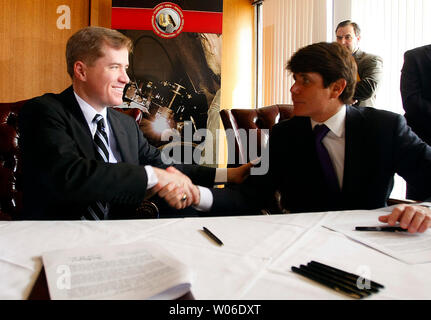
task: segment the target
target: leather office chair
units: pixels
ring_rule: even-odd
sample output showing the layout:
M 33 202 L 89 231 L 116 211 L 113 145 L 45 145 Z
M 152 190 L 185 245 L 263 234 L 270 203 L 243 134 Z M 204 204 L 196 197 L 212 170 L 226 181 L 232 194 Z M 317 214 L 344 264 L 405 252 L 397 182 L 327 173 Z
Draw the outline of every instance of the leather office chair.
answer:
M 27 100 L 24 100 L 12 103 L 0 103 L 0 220 L 10 220 L 15 217 L 18 217 L 22 209 L 22 190 L 20 153 L 18 147 L 18 139 L 17 124 L 19 110 Z
M 262 142 L 266 144 L 268 140 L 266 136 L 261 137 L 263 133 L 262 129 L 266 129 L 271 130 L 273 125 L 284 119 L 288 119 L 292 117 L 293 107 L 292 105 L 284 104 L 277 104 L 275 105 L 267 106 L 257 109 L 241 109 L 221 110 L 220 114 L 225 130 L 230 129 L 233 134 L 233 139 L 228 139 L 228 167 L 234 167 L 248 162 L 255 159 L 250 159 L 250 155 L 248 153 L 249 129 L 257 129 L 257 150 L 260 150 Z M 240 133 L 240 129 L 245 129 L 245 135 Z M 229 151 L 235 150 L 234 154 Z
M 293 106 L 286 104 L 277 104 L 256 109 L 239 109 L 221 110 L 220 114 L 225 130 L 231 130 L 228 139 L 228 167 L 235 167 L 248 162 L 252 160 L 249 153 L 249 129 L 256 129 L 257 142 L 257 151 L 261 150 L 262 143 L 267 144 L 269 138 L 261 129 L 267 129 L 271 131 L 273 125 L 283 120 L 291 118 L 293 114 Z M 272 201 L 268 208 L 262 210 L 262 214 L 281 213 L 287 213 L 281 206 L 281 197 L 279 192 L 276 192 Z M 246 129 L 242 133 L 240 129 Z
M 21 157 L 18 145 L 19 134 L 18 129 L 18 115 L 20 108 L 29 100 L 22 100 L 17 102 L 7 103 L 0 103 L 0 220 L 6 220 L 19 219 L 22 211 L 22 178 Z M 114 108 L 131 116 L 139 124 L 142 118 L 142 113 L 138 108 L 126 109 Z
M 130 116 L 135 119 L 136 123 L 139 125 L 140 125 L 143 115 L 141 111 L 139 109 L 135 108 L 122 108 L 114 107 L 115 110 L 122 112 L 129 115 Z

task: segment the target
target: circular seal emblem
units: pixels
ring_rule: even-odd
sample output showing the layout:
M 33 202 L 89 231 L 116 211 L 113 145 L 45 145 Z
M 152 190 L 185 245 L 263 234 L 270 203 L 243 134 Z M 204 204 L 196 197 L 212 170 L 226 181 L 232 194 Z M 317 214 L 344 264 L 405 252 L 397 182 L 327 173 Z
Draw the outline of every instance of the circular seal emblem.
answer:
M 180 7 L 173 3 L 167 2 L 163 2 L 156 6 L 154 9 L 152 17 L 152 26 L 155 33 L 159 36 L 165 38 L 173 38 L 179 35 L 183 28 L 184 24 L 184 20 L 183 13 Z

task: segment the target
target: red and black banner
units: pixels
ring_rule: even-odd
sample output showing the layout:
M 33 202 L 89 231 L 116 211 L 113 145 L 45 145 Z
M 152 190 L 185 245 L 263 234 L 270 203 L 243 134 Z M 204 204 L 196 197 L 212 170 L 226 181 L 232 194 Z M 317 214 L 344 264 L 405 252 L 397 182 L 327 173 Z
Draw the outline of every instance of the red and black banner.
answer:
M 112 0 L 112 17 L 111 28 L 116 29 L 141 30 L 152 30 L 161 37 L 177 36 L 181 32 L 215 33 L 222 34 L 222 1 L 184 0 L 163 1 L 151 0 L 147 1 L 127 0 Z M 172 28 L 176 32 L 168 32 L 163 26 L 168 26 L 169 20 L 172 24 Z
M 221 76 L 222 18 L 223 0 L 174 0 L 170 1 L 156 0 L 112 0 L 112 29 L 117 29 L 133 41 L 133 52 L 129 58 L 128 74 L 131 80 L 126 88 L 123 98 L 125 108 L 139 108 L 144 112 L 140 127 L 149 141 L 157 147 L 166 144 L 163 132 L 176 131 L 181 138 L 181 146 L 185 148 L 198 146 L 200 151 L 202 141 L 190 141 L 188 132 L 204 129 L 215 137 L 220 122 Z M 204 141 L 206 164 L 214 165 L 217 158 L 214 139 L 209 139 L 207 134 Z M 183 155 L 191 152 L 184 150 Z

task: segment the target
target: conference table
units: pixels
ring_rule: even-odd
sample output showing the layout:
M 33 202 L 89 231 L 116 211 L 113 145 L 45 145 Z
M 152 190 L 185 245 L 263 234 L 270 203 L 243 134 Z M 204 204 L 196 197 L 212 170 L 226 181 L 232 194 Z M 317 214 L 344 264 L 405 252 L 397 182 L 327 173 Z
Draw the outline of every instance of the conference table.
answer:
M 330 212 L 272 215 L 262 215 L 166 219 L 95 221 L 0 221 L 0 299 L 28 299 L 42 268 L 42 253 L 56 250 L 126 244 L 144 241 L 155 242 L 191 269 L 194 275 L 191 289 L 194 299 L 227 300 L 267 300 L 324 299 L 334 300 L 351 298 L 295 273 L 290 268 L 315 260 L 355 274 L 366 273 L 370 279 L 383 284 L 386 288 L 364 299 L 431 299 L 431 256 L 424 256 L 422 262 L 407 262 L 348 235 L 329 226 L 345 222 L 351 224 L 362 217 L 376 221 L 383 211 L 340 211 Z M 411 235 L 380 232 L 378 237 L 388 237 L 388 243 L 398 236 L 400 244 L 404 237 L 412 236 L 427 246 L 431 229 L 422 234 Z M 225 245 L 220 246 L 201 231 L 204 226 L 212 231 Z M 417 248 L 411 248 L 414 255 Z M 423 254 L 428 255 L 426 249 Z

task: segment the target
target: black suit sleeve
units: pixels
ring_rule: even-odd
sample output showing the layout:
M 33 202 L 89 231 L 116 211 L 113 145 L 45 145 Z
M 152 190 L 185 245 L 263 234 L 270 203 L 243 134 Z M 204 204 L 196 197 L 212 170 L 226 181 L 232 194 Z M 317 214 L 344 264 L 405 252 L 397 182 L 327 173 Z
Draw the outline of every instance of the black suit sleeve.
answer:
M 406 123 L 405 119 L 401 116 L 397 114 L 397 124 L 395 127 L 393 140 L 393 151 L 394 149 L 393 159 L 395 159 L 395 172 L 405 179 L 407 183 L 412 185 L 423 193 L 428 195 L 428 198 L 431 197 L 431 148 L 416 135 Z
M 214 168 L 199 165 L 183 164 L 179 164 L 174 166 L 186 175 L 192 180 L 193 184 L 202 186 L 210 188 L 214 186 L 215 175 L 216 169 Z
M 426 77 L 429 77 L 429 83 L 431 86 L 431 76 L 422 73 L 426 73 L 419 65 L 419 61 L 416 59 L 414 53 L 417 51 L 407 51 L 404 56 L 404 63 L 402 68 L 400 85 L 403 107 L 407 114 L 412 117 L 420 118 L 425 116 L 428 122 L 431 118 L 431 100 L 426 98 L 425 91 L 430 90 L 430 87 L 423 87 L 423 82 L 426 82 Z M 430 59 L 427 63 L 431 63 Z M 426 65 L 424 67 L 430 69 Z

